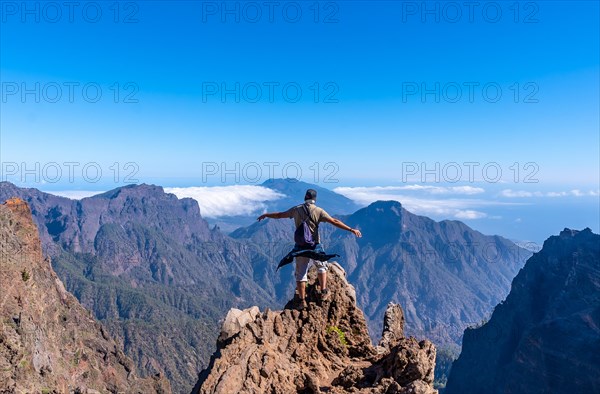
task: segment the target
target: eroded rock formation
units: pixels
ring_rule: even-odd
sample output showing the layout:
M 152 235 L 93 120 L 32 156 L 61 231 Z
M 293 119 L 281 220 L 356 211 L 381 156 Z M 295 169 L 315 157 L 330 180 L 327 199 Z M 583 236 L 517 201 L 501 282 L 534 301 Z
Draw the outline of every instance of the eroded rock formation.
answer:
M 226 320 L 214 355 L 208 368 L 201 375 L 194 393 L 291 393 L 299 392 L 314 393 L 324 392 L 335 393 L 437 393 L 432 387 L 436 349 L 430 341 L 404 337 L 403 331 L 404 319 L 401 307 L 392 303 L 388 307 L 382 341 L 378 347 L 372 345 L 363 313 L 356 305 L 355 289 L 347 282 L 344 270 L 334 262 L 330 267 L 328 280 L 331 296 L 329 301 L 320 302 L 317 295 L 315 270 L 310 271 L 307 295 L 309 303 L 308 309 L 300 311 L 293 309 L 290 302 L 283 311 L 266 310 L 262 314 L 253 309 L 231 313 Z

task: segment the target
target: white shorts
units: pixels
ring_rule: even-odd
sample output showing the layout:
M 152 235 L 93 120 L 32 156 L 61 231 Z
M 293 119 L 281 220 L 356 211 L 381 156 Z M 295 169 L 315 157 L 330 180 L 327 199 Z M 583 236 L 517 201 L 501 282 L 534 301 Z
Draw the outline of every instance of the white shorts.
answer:
M 296 262 L 295 272 L 296 282 L 308 282 L 308 276 L 307 278 L 309 268 L 313 263 L 318 269 L 318 273 L 323 273 L 328 270 L 327 265 L 329 264 L 325 261 L 320 261 L 311 259 L 307 257 L 299 256 L 295 258 Z

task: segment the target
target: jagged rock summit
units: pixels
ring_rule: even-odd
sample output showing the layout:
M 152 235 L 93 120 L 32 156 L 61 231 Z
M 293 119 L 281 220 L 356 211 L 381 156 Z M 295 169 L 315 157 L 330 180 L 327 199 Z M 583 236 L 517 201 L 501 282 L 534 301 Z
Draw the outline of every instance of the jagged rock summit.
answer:
M 267 310 L 261 314 L 256 308 L 230 312 L 226 319 L 209 367 L 201 373 L 193 393 L 321 393 L 397 393 L 436 394 L 433 385 L 436 349 L 432 343 L 426 340 L 418 341 L 414 338 L 406 338 L 403 331 L 404 317 L 400 305 L 390 304 L 386 313 L 382 342 L 377 346 L 372 345 L 363 313 L 356 305 L 356 295 L 353 286 L 347 282 L 345 272 L 337 263 L 331 263 L 328 277 L 328 286 L 330 290 L 330 300 L 318 302 L 316 286 L 316 273 L 314 269 L 310 271 L 307 292 L 308 308 L 302 311 L 292 309 L 289 303 L 283 311 Z
M 48 258 L 44 259 L 38 231 L 27 203 L 18 198 L 12 198 L 0 206 L 0 393 L 87 393 L 171 393 L 169 383 L 162 377 L 144 379 L 137 377 L 133 361 L 124 355 L 117 343 L 111 339 L 106 331 L 63 285 L 52 268 Z
M 497 305 L 489 321 L 480 327 L 466 330 L 461 355 L 453 364 L 445 392 L 449 394 L 510 393 L 600 393 L 600 236 L 587 228 L 581 231 L 565 229 L 557 236 L 552 236 L 545 241 L 542 249 L 531 257 L 513 281 L 511 291 L 505 301 Z

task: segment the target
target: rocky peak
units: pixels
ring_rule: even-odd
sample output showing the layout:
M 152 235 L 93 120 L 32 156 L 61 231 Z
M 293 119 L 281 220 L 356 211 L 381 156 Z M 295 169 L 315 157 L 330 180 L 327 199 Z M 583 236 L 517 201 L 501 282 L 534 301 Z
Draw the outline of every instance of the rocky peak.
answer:
M 36 260 L 40 260 L 42 256 L 41 243 L 38 233 L 37 227 L 34 223 L 32 217 L 31 212 L 26 202 L 19 198 L 15 197 L 7 200 L 4 204 L 6 211 L 6 217 L 10 216 L 9 223 L 9 228 L 12 227 L 19 240 L 16 252 L 21 253 L 26 253 Z
M 564 230 L 559 233 L 559 237 L 563 239 L 566 239 L 573 238 L 577 236 L 581 233 L 581 235 L 588 236 L 591 234 L 593 234 L 590 228 L 586 228 L 583 230 L 577 230 L 566 228 Z
M 400 202 L 396 201 L 377 201 L 358 211 L 354 214 L 362 214 L 368 217 L 375 217 L 378 219 L 390 221 L 397 222 L 399 219 L 405 212 Z
M 436 393 L 432 386 L 436 350 L 432 343 L 404 337 L 403 330 L 404 319 L 402 310 L 399 305 L 389 304 L 382 341 L 378 347 L 372 345 L 363 313 L 356 305 L 355 288 L 347 282 L 345 272 L 337 263 L 331 263 L 328 277 L 328 286 L 330 290 L 330 301 L 318 302 L 315 269 L 310 270 L 307 290 L 308 308 L 302 311 L 293 310 L 290 302 L 283 311 L 266 310 L 262 313 L 255 307 L 244 311 L 232 310 L 225 320 L 215 353 L 208 368 L 202 372 L 193 393 L 254 393 L 258 392 L 281 393 L 303 392 L 308 393 L 328 392 L 333 393 Z
M 565 229 L 557 236 L 552 236 L 545 241 L 542 250 L 532 256 L 512 282 L 511 290 L 506 300 L 497 305 L 489 321 L 480 327 L 465 330 L 461 355 L 453 364 L 446 389 L 446 393 L 515 393 L 536 392 L 585 393 L 600 392 L 600 312 L 600 237 L 588 228 L 581 231 Z
M 43 258 L 40 239 L 28 205 L 21 198 L 12 198 L 0 206 L 0 281 L 2 288 L 0 295 L 0 392 L 77 393 L 121 392 L 132 393 L 169 393 L 170 389 L 167 381 L 160 377 L 143 379 L 137 378 L 132 360 L 125 356 L 116 342 L 109 337 L 106 330 L 78 302 L 64 287 L 51 267 L 50 260 Z
M 165 194 L 164 189 L 160 186 L 149 184 L 141 183 L 143 184 L 131 184 L 124 186 L 119 187 L 97 195 L 91 197 L 99 198 L 103 198 L 114 199 L 122 195 L 125 196 L 150 196 L 159 197 Z
M 389 351 L 401 341 L 405 337 L 404 332 L 404 328 L 405 320 L 403 311 L 399 304 L 389 303 L 384 316 L 383 331 L 379 346 L 380 346 Z

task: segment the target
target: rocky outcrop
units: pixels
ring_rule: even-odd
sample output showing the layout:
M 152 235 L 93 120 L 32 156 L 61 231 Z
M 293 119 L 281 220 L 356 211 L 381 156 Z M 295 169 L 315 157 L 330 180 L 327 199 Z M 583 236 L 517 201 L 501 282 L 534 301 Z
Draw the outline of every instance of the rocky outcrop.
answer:
M 553 236 L 546 240 L 541 251 L 533 255 L 513 281 L 511 291 L 505 301 L 497 305 L 489 321 L 481 327 L 465 331 L 461 356 L 453 364 L 446 389 L 447 394 L 490 393 L 600 393 L 600 236 L 588 229 L 581 231 L 566 229 L 557 236 Z
M 402 308 L 398 305 L 390 303 L 387 308 L 384 317 L 382 338 L 379 345 L 387 350 L 391 350 L 404 336 L 404 328 L 405 320 Z
M 119 345 L 109 337 L 108 333 L 76 299 L 65 288 L 51 267 L 50 260 L 43 258 L 41 242 L 28 205 L 22 200 L 15 197 L 0 206 L 0 334 L 0 393 L 170 393 L 169 383 L 160 376 L 143 379 L 137 377 L 133 361 L 124 355 Z
M 363 313 L 357 306 L 354 288 L 347 282 L 344 270 L 336 263 L 331 263 L 328 278 L 328 285 L 331 296 L 328 301 L 318 301 L 315 270 L 310 270 L 307 294 L 309 303 L 307 309 L 300 311 L 293 309 L 290 302 L 283 311 L 266 310 L 262 313 L 252 310 L 231 312 L 228 316 L 209 367 L 201 373 L 194 393 L 294 393 L 298 392 L 315 393 L 323 392 L 336 393 L 436 393 L 432 386 L 436 349 L 430 341 L 403 337 L 403 310 L 397 305 L 389 304 L 382 344 L 376 347 L 372 345 Z

